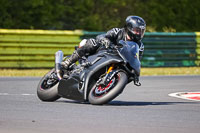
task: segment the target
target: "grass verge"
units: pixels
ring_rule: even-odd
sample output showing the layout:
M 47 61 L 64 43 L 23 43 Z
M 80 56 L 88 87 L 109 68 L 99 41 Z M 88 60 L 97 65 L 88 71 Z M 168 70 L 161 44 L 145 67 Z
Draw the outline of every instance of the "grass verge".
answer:
M 141 71 L 141 75 L 151 76 L 162 75 L 200 75 L 200 67 L 170 67 L 172 68 L 168 67 L 170 68 L 142 68 Z
M 200 75 L 200 67 L 177 67 L 173 68 L 142 68 L 141 71 L 141 76 L 148 76 L 165 75 Z M 31 77 L 41 77 L 45 75 L 50 69 L 0 69 L 0 76 L 2 77 L 6 76 L 7 77 L 26 76 Z

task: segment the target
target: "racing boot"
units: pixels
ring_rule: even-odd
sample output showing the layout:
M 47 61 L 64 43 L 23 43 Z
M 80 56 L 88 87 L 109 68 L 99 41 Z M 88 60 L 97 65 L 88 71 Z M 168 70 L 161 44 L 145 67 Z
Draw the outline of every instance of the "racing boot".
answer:
M 66 69 L 69 69 L 70 65 L 76 62 L 76 60 L 77 62 L 79 58 L 80 58 L 76 50 L 75 50 L 70 57 L 60 64 Z

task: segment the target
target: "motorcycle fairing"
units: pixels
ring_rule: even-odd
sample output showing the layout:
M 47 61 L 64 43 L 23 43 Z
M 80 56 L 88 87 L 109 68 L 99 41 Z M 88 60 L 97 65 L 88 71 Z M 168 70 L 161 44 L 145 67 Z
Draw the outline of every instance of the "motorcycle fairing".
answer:
M 88 61 L 91 62 L 100 57 L 100 59 L 92 65 L 90 66 L 82 72 L 78 74 L 76 73 L 72 74 L 68 79 L 64 79 L 60 80 L 58 87 L 58 94 L 63 97 L 66 98 L 76 100 L 83 101 L 87 100 L 88 89 L 90 81 L 90 79 L 92 76 L 94 74 L 102 68 L 110 64 L 114 63 L 118 63 L 123 61 L 120 57 L 115 55 L 109 54 L 105 52 L 101 52 L 99 53 L 88 57 Z M 83 82 L 82 86 L 81 84 L 80 86 L 80 82 Z
M 74 74 L 76 75 L 71 75 L 67 80 L 65 79 L 61 79 L 58 86 L 58 94 L 62 97 L 66 98 L 80 101 L 84 101 L 83 93 L 78 90 L 80 81 L 79 76 L 80 75 Z
M 135 71 L 137 75 L 140 75 L 140 70 L 141 64 L 139 60 L 139 48 L 137 43 L 130 41 L 120 41 L 120 42 L 123 46 L 119 51 L 121 52 L 119 53 L 123 56 L 123 60 L 124 58 L 128 64 L 129 62 L 129 64 Z

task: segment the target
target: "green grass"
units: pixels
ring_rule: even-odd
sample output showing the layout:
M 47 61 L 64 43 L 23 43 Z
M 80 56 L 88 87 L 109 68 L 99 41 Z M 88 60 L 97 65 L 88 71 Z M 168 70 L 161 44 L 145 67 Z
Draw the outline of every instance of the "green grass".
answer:
M 50 69 L 0 69 L 0 76 L 14 77 L 18 76 L 22 76 L 26 77 L 26 76 L 30 77 L 28 76 L 33 77 L 38 77 L 38 76 L 40 77 L 47 73 Z
M 177 67 L 173 68 L 142 68 L 141 71 L 141 76 L 147 76 L 164 75 L 200 75 L 200 67 Z M 0 76 L 2 77 L 6 76 L 7 77 L 26 76 L 31 77 L 40 77 L 47 73 L 50 69 L 0 69 Z
M 142 68 L 141 71 L 141 75 L 145 75 L 147 76 L 152 75 L 150 76 L 163 75 L 200 75 L 200 67 L 171 67 L 173 68 L 167 67 L 169 68 Z

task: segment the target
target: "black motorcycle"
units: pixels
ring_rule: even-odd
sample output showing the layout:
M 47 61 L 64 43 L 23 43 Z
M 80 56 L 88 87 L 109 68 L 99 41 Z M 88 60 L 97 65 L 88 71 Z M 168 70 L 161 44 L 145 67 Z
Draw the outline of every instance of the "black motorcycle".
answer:
M 63 60 L 63 55 L 62 51 L 56 52 L 56 61 L 55 68 L 45 75 L 40 81 L 37 88 L 37 94 L 40 100 L 45 101 L 55 101 L 61 97 L 69 99 L 77 100 L 81 102 L 85 102 L 89 101 L 89 103 L 99 105 L 107 103 L 112 100 L 120 94 L 129 82 L 134 81 L 135 86 L 139 86 L 141 85 L 138 79 L 140 72 L 139 50 L 138 44 L 131 41 L 123 41 L 121 40 L 117 46 L 112 45 L 108 48 L 103 48 L 93 55 L 87 57 L 83 57 L 83 58 L 79 60 L 79 64 L 72 64 L 67 70 L 62 67 L 61 63 L 66 57 Z

